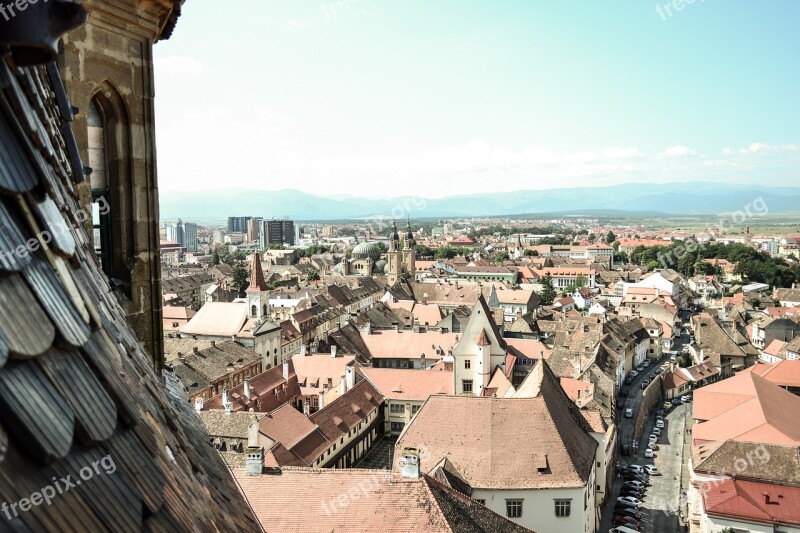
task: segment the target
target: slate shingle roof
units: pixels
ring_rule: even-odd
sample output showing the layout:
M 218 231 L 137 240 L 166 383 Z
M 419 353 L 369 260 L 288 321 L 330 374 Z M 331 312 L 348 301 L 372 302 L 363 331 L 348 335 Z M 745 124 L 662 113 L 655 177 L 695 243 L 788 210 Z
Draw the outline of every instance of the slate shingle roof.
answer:
M 56 66 L 16 68 L 3 50 L 0 68 L 0 501 L 16 503 L 69 474 L 74 481 L 82 469 L 110 455 L 116 468 L 113 474 L 97 474 L 53 499 L 51 505 L 38 505 L 14 517 L 9 525 L 6 513 L 0 515 L 0 528 L 37 531 L 258 530 L 258 525 L 216 450 L 207 441 L 204 428 L 187 401 L 177 380 L 168 374 L 164 385 L 139 345 L 106 277 L 102 274 L 83 225 L 74 183 L 84 178 L 69 122 L 73 117 Z M 53 238 L 49 244 L 34 240 L 46 230 Z

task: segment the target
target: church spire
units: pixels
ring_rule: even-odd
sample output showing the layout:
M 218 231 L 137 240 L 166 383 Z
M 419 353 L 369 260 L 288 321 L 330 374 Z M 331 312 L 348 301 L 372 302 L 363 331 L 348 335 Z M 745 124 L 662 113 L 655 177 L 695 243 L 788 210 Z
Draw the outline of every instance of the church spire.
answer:
M 261 264 L 260 256 L 259 252 L 254 252 L 252 262 L 250 274 L 250 283 L 247 292 L 264 292 L 268 291 L 267 285 L 265 281 L 264 275 Z

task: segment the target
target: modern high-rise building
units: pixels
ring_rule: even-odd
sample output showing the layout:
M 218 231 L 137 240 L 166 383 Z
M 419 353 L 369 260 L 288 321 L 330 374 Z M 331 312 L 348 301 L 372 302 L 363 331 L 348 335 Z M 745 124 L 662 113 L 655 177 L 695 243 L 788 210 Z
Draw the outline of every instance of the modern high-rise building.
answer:
M 188 252 L 197 252 L 199 249 L 197 226 L 196 224 L 187 222 L 183 224 L 183 229 L 185 242 L 184 246 L 185 246 Z
M 228 232 L 236 232 L 247 233 L 248 229 L 248 222 L 254 217 L 246 216 L 240 217 L 228 217 Z
M 262 243 L 263 239 L 262 235 L 263 233 L 263 217 L 254 217 L 248 220 L 247 227 L 247 241 L 250 242 L 257 241 L 263 247 Z
M 193 223 L 183 222 L 179 219 L 176 223 L 170 223 L 165 226 L 166 240 L 172 242 L 177 243 L 188 252 L 195 252 L 199 250 L 197 231 L 197 225 Z
M 294 222 L 290 220 L 268 220 L 264 222 L 266 245 L 271 244 L 287 244 L 291 246 L 295 245 L 295 229 Z

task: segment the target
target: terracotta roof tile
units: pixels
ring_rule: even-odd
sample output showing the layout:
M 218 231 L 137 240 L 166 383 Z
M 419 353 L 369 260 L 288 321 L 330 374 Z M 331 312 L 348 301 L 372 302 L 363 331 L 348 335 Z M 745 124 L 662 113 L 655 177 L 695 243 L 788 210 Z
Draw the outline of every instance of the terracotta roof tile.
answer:
M 237 480 L 260 522 L 267 529 L 277 531 L 302 531 L 306 533 L 328 533 L 350 531 L 360 531 L 366 533 L 406 533 L 410 532 L 443 533 L 479 533 L 494 532 L 521 533 L 530 531 L 491 511 L 484 506 L 427 476 L 414 479 L 403 478 L 397 473 L 380 470 L 283 468 L 280 472 L 273 475 L 249 476 L 241 468 L 234 471 Z
M 396 451 L 406 447 L 419 448 L 423 444 L 428 452 L 421 459 L 421 471 L 429 472 L 446 456 L 464 479 L 474 488 L 512 489 L 517 488 L 574 487 L 585 486 L 594 464 L 594 454 L 598 443 L 586 432 L 587 426 L 567 397 L 556 379 L 549 370 L 544 370 L 539 394 L 535 397 L 515 399 L 454 396 L 431 396 L 397 441 Z M 546 472 L 519 466 L 546 457 Z M 395 465 L 399 463 L 400 452 L 395 451 Z

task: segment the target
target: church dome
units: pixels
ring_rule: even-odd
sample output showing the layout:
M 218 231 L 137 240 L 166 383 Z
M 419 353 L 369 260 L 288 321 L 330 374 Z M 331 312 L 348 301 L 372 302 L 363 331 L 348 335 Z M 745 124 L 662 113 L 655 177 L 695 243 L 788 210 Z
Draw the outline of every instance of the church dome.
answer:
M 382 259 L 377 261 L 374 265 L 373 269 L 373 273 L 380 274 L 384 273 L 387 266 L 388 265 L 386 260 Z
M 380 256 L 380 250 L 376 244 L 371 242 L 365 242 L 359 244 L 353 248 L 352 253 L 352 258 L 357 259 L 361 259 L 370 258 L 374 260 Z

